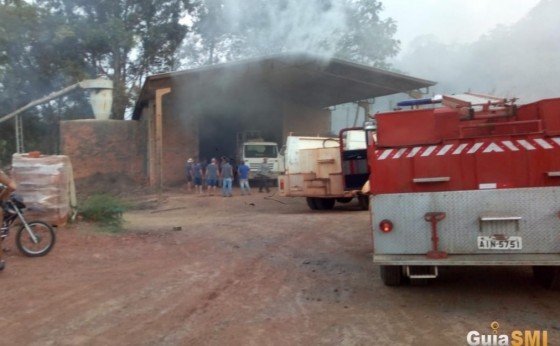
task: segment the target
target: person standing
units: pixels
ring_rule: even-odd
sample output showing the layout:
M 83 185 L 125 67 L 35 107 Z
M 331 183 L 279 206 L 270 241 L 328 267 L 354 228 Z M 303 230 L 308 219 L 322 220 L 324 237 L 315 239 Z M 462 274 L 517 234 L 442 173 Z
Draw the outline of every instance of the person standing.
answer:
M 16 188 L 15 182 L 10 178 L 0 169 L 0 183 L 6 186 L 4 188 L 0 193 L 0 203 L 2 204 L 10 195 Z M 6 239 L 7 234 L 7 230 L 1 229 L 0 232 L 0 272 L 5 268 L 5 262 L 3 259 L 3 241 L 5 237 Z M 0 205 L 0 219 L 3 224 L 3 207 L 4 206 Z
M 187 184 L 187 190 L 190 194 L 192 191 L 194 177 L 193 172 L 194 160 L 191 158 L 189 158 L 185 166 L 185 173 Z
M 220 189 L 223 185 L 222 182 L 222 176 L 221 171 L 222 173 L 222 167 L 224 162 L 223 159 L 223 155 L 221 158 L 217 159 L 216 160 L 216 164 L 217 164 L 219 168 L 218 181 L 218 186 Z
M 221 171 L 222 183 L 222 196 L 225 197 L 232 197 L 232 186 L 233 174 L 233 170 L 231 165 L 227 159 L 223 159 L 222 167 Z
M 238 175 L 240 189 L 242 195 L 248 194 L 249 196 L 251 193 L 249 183 L 249 177 L 250 167 L 243 161 L 241 161 L 241 163 L 238 167 L 237 171 Z
M 202 184 L 203 172 L 201 163 L 197 160 L 193 166 L 193 176 L 195 192 L 199 194 L 202 194 Z
M 208 193 L 212 195 L 216 190 L 217 185 L 218 187 L 219 169 L 215 158 L 211 158 L 211 163 L 207 166 L 206 171 L 206 179 L 208 188 L 207 189 Z
M 207 172 L 206 170 L 208 165 L 208 161 L 205 159 L 204 158 L 201 162 L 202 176 L 202 188 L 203 192 L 204 190 L 208 191 Z
M 257 175 L 259 182 L 259 192 L 263 192 L 264 188 L 268 194 L 270 192 L 269 185 L 270 180 L 271 170 L 270 166 L 268 165 L 267 158 L 263 158 L 263 162 L 260 164 L 259 169 Z

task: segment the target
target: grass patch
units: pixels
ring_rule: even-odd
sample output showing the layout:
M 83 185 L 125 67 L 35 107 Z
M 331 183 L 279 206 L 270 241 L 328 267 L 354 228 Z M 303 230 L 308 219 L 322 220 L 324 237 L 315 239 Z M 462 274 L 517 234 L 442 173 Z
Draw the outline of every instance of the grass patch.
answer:
M 78 209 L 79 213 L 84 220 L 94 222 L 100 225 L 103 229 L 112 233 L 117 233 L 122 230 L 123 222 L 123 213 L 129 209 L 126 203 L 115 197 L 104 194 L 95 194 L 86 199 Z

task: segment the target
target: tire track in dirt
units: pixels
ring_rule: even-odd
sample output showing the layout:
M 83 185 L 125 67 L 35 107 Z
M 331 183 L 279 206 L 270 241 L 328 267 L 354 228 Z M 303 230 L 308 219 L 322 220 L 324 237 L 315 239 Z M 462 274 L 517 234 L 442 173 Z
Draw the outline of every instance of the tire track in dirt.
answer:
M 244 318 L 250 321 L 254 319 L 271 320 L 280 318 L 278 309 L 269 314 L 269 307 L 274 305 L 276 299 L 286 295 L 282 288 L 291 293 L 291 288 L 285 288 L 285 282 L 289 282 L 290 271 L 285 268 L 287 262 L 294 266 L 301 264 L 301 260 L 294 257 L 293 249 L 300 243 L 307 244 L 314 241 L 317 234 L 301 232 L 301 230 L 293 230 L 278 235 L 268 242 L 254 257 L 249 263 L 241 263 L 238 269 L 232 274 L 237 280 L 234 284 L 218 286 L 218 291 L 213 291 L 211 305 L 206 303 L 202 305 L 202 313 L 196 318 L 203 318 L 198 323 L 202 325 L 212 325 L 212 322 L 220 321 L 219 325 L 210 330 L 202 328 L 195 328 L 201 331 L 197 337 L 189 333 L 176 334 L 175 339 L 190 344 L 220 344 L 224 337 L 221 333 L 228 330 L 233 322 L 239 319 L 241 312 L 247 311 L 250 315 Z M 282 309 L 282 314 L 290 318 L 296 317 L 300 319 L 299 323 L 305 326 L 309 323 L 306 319 L 306 305 L 301 303 L 301 299 L 297 299 Z M 318 220 L 324 216 L 315 216 L 311 217 L 307 215 L 301 225 L 307 224 L 316 227 Z M 266 297 L 255 306 L 255 297 Z M 274 339 L 273 335 L 267 330 L 267 338 Z M 278 340 L 286 339 L 282 332 Z M 239 344 L 247 344 L 247 340 L 243 339 Z M 209 307 L 214 311 L 208 311 Z M 227 310 L 222 308 L 228 306 Z M 281 257 L 279 261 L 276 257 Z

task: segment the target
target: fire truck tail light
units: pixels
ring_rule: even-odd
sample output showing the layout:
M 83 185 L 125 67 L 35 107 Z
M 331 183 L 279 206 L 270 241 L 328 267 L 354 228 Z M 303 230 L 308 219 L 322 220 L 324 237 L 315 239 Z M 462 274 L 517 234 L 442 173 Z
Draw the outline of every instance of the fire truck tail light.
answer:
M 390 220 L 384 219 L 379 224 L 380 231 L 384 233 L 388 233 L 392 231 L 393 229 L 393 224 Z

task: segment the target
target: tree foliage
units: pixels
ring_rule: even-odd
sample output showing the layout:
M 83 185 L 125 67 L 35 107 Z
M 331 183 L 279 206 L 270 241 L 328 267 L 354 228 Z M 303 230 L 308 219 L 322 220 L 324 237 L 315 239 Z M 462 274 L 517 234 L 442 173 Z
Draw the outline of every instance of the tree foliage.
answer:
M 189 0 L 36 0 L 40 7 L 52 15 L 63 19 L 71 35 L 75 40 L 77 51 L 81 52 L 85 63 L 97 73 L 106 74 L 114 81 L 115 88 L 114 95 L 113 118 L 122 119 L 134 96 L 134 91 L 148 74 L 171 71 L 175 64 L 174 59 L 176 50 L 183 40 L 189 28 L 180 21 L 194 7 Z
M 390 18 L 384 20 L 379 16 L 383 8 L 381 3 L 376 1 L 360 0 L 362 1 L 351 2 L 347 10 L 347 30 L 341 33 L 340 39 L 337 45 L 335 56 L 368 65 L 379 67 L 388 67 L 385 59 L 396 56 L 399 51 L 399 41 L 393 38 L 397 28 L 395 21 Z
M 0 4 L 0 115 L 6 114 L 53 91 L 61 89 L 87 73 L 87 69 L 76 50 L 71 48 L 73 39 L 61 19 L 48 15 L 45 11 L 23 1 L 7 1 Z M 58 114 L 68 114 L 69 109 L 68 105 L 73 105 L 78 108 L 82 108 L 86 101 L 84 95 L 71 95 L 65 104 L 57 103 L 47 104 L 27 111 L 23 117 L 24 137 L 27 148 L 39 149 L 45 152 L 56 152 L 58 148 L 58 138 L 53 138 L 52 134 L 58 133 Z M 15 151 L 15 141 L 14 120 L 0 123 L 0 135 L 2 139 L 0 146 L 0 161 L 9 162 L 11 154 Z
M 198 14 L 193 20 L 193 30 L 183 46 L 183 55 L 186 65 L 210 64 L 244 58 L 286 52 L 307 52 L 332 57 L 337 57 L 373 66 L 386 66 L 386 59 L 398 53 L 399 41 L 392 38 L 396 31 L 396 23 L 391 19 L 381 19 L 382 4 L 375 0 L 309 0 L 305 1 L 291 0 L 270 1 L 266 0 L 204 0 Z
M 153 73 L 171 71 L 175 65 L 175 52 L 189 29 L 182 21 L 186 14 L 195 8 L 191 0 L 36 0 L 32 2 L 20 0 L 0 0 L 0 115 L 7 114 L 32 101 L 85 79 L 95 78 L 99 74 L 105 74 L 115 82 L 112 118 L 123 119 L 127 107 L 131 106 L 144 77 Z M 93 117 L 85 93 L 75 92 L 64 97 L 64 101 L 55 100 L 27 111 L 22 115 L 26 148 L 53 154 L 58 153 L 58 126 L 58 120 Z M 15 150 L 13 120 L 0 123 L 1 144 L 0 151 L 1 161 L 6 162 Z

